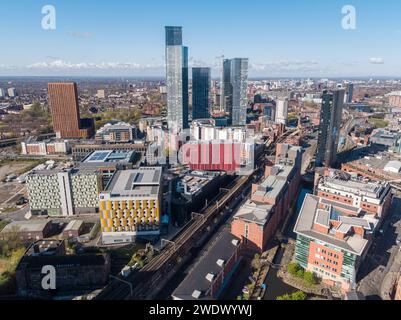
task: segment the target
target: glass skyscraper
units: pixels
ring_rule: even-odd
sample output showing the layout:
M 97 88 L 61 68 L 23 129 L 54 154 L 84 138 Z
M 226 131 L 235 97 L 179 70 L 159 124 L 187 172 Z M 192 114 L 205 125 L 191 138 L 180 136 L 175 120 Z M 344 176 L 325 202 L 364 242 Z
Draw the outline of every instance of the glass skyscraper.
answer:
M 210 117 L 209 110 L 211 74 L 211 68 L 202 68 L 192 68 L 192 115 L 193 120 L 198 119 L 205 119 Z
M 188 129 L 188 105 L 189 101 L 188 88 L 188 48 L 182 45 L 182 27 L 172 26 L 166 26 L 166 75 L 167 97 L 167 118 L 169 130 L 177 133 L 184 129 Z
M 342 89 L 340 90 L 336 90 L 332 92 L 324 91 L 322 99 L 321 117 L 319 129 L 319 133 L 317 150 L 316 165 L 318 167 L 322 166 L 327 167 L 331 167 L 336 163 L 337 150 L 339 141 L 341 125 L 345 91 Z
M 249 62 L 247 58 L 235 58 L 233 59 L 225 59 L 223 62 L 223 67 L 221 101 L 221 106 L 224 111 L 230 115 L 232 125 L 237 126 L 246 126 L 246 117 L 248 104 L 247 95 L 248 66 Z

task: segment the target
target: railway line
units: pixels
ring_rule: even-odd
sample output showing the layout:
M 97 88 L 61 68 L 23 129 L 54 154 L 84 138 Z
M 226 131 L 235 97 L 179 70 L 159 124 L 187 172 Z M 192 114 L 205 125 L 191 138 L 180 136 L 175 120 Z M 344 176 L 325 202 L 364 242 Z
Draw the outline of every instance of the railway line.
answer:
M 256 168 L 252 175 L 244 176 L 240 176 L 236 177 L 231 188 L 226 191 L 227 193 L 213 202 L 200 214 L 193 217 L 184 230 L 180 233 L 160 251 L 160 253 L 153 258 L 140 270 L 120 282 L 114 281 L 103 290 L 95 299 L 98 300 L 117 300 L 126 299 L 145 300 L 150 299 L 156 295 L 163 287 L 170 277 L 178 271 L 186 258 L 190 255 L 191 249 L 197 246 L 204 236 L 214 231 L 214 227 L 228 214 L 227 209 L 230 202 L 238 197 L 254 178 L 257 178 L 264 168 L 266 156 L 274 154 L 275 148 L 277 144 L 282 142 L 289 137 L 300 132 L 292 129 L 292 131 L 288 131 L 274 142 L 266 146 L 266 151 L 256 161 Z

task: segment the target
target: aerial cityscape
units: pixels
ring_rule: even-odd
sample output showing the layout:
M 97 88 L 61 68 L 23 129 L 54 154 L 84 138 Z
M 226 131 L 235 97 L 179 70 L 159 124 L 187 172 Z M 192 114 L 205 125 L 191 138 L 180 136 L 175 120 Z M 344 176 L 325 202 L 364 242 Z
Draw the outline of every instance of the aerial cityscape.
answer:
M 251 8 L 236 3 L 231 9 L 233 20 L 241 13 L 264 16 L 266 31 L 258 24 L 242 27 L 225 18 L 219 22 L 224 30 L 214 30 L 205 17 L 205 36 L 196 17 L 204 13 L 198 4 L 182 6 L 183 17 L 160 18 L 174 10 L 161 5 L 150 22 L 146 3 L 136 7 L 134 29 L 144 20 L 143 29 L 117 35 L 118 30 L 129 28 L 130 23 L 110 19 L 109 50 L 100 34 L 106 30 L 98 21 L 113 5 L 100 3 L 98 10 L 86 3 L 76 15 L 78 28 L 93 25 L 91 31 L 67 31 L 74 5 L 61 0 L 45 6 L 36 0 L 21 9 L 21 1 L 6 5 L 11 11 L 26 10 L 26 17 L 6 19 L 25 19 L 26 29 L 7 30 L 16 39 L 25 30 L 27 37 L 24 56 L 14 39 L 0 54 L 0 300 L 102 300 L 219 302 L 297 300 L 401 300 L 401 72 L 399 44 L 384 35 L 369 51 L 368 34 L 374 36 L 367 19 L 385 14 L 367 2 L 354 1 L 354 6 L 334 0 L 329 4 L 317 0 L 315 15 L 329 8 L 337 11 L 332 31 L 323 17 L 316 18 L 314 33 L 311 24 L 298 18 L 301 0 L 288 15 L 292 26 L 285 27 L 273 16 L 282 17 L 285 5 L 269 3 Z M 401 4 L 388 0 L 386 28 L 395 28 Z M 125 61 L 129 41 L 135 42 L 130 63 L 103 62 L 115 53 L 115 61 Z M 278 61 L 262 63 L 263 52 L 272 57 L 271 49 Z M 315 39 L 326 33 L 333 39 L 322 39 L 320 52 Z M 38 62 L 41 45 L 46 51 L 46 62 Z M 121 1 L 121 8 L 129 11 L 128 1 Z M 83 23 L 83 13 L 95 15 Z M 344 47 L 336 33 L 344 33 Z M 54 40 L 58 32 L 66 40 Z M 178 9 L 178 0 L 170 5 Z M 275 35 L 253 35 L 265 32 Z M 388 40 L 393 48 L 385 47 Z

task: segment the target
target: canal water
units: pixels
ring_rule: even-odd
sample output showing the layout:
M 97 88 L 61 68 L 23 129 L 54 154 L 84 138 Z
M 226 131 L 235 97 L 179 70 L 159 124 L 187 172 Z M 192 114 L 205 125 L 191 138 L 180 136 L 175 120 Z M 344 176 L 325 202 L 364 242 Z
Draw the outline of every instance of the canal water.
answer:
M 274 268 L 271 268 L 269 273 L 265 282 L 267 288 L 266 293 L 263 299 L 266 300 L 276 300 L 277 297 L 280 296 L 298 291 L 297 289 L 288 285 L 281 280 L 277 275 L 278 270 Z M 290 238 L 295 239 L 295 234 L 293 231 L 295 224 L 303 203 L 304 199 L 307 194 L 312 194 L 312 188 L 306 187 L 302 188 L 297 199 L 296 212 L 291 220 L 286 233 L 286 236 Z M 280 250 L 275 258 L 274 263 L 276 264 L 280 264 L 284 250 Z

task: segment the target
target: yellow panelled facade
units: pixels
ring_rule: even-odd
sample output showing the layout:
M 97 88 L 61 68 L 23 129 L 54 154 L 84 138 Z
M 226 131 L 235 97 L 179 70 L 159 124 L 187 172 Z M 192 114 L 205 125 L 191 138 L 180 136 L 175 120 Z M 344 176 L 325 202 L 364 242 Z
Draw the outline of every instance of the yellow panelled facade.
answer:
M 100 216 L 102 232 L 127 232 L 148 231 L 159 230 L 160 214 L 160 204 L 158 199 L 145 199 L 143 200 L 121 200 L 117 201 L 105 200 L 100 200 L 99 206 L 100 210 Z

